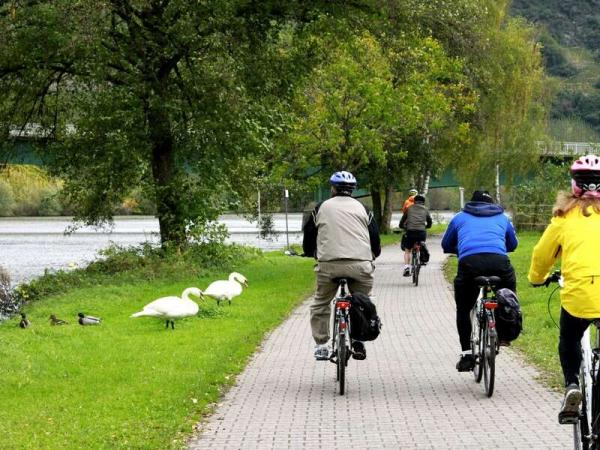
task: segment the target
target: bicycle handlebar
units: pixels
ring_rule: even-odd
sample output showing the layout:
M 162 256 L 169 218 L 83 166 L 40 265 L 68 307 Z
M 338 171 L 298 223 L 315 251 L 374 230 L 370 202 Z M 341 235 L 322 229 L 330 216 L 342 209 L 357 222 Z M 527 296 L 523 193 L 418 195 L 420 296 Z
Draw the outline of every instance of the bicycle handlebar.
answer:
M 536 287 L 535 288 L 544 286 L 547 287 L 552 283 L 561 281 L 560 280 L 562 275 L 561 274 L 561 270 L 559 269 L 553 272 L 549 277 L 545 279 L 543 283 L 539 284 L 533 284 L 532 282 L 532 287 Z

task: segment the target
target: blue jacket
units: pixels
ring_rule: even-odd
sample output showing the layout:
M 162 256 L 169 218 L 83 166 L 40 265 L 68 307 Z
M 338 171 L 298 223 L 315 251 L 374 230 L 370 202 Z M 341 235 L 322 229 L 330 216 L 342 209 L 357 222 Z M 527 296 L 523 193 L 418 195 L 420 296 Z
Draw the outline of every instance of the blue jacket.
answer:
M 500 205 L 482 202 L 468 202 L 463 210 L 453 217 L 442 239 L 442 247 L 445 253 L 456 253 L 460 259 L 468 255 L 483 253 L 506 254 L 513 251 L 517 248 L 518 242 L 514 228 Z

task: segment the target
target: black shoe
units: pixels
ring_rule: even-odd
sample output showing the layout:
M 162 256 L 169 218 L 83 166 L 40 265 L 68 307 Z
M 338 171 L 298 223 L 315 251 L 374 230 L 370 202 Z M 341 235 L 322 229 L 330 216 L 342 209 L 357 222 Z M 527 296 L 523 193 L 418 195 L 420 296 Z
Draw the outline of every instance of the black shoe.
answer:
M 405 277 L 409 277 L 411 275 L 410 272 L 410 268 L 406 267 L 404 270 L 403 275 Z
M 365 347 L 363 343 L 359 341 L 354 341 L 352 344 L 352 348 L 353 350 L 352 355 L 353 359 L 358 360 L 362 360 L 366 359 L 366 351 Z
M 470 354 L 462 354 L 459 361 L 458 361 L 456 365 L 456 369 L 460 372 L 466 372 L 471 371 L 474 369 L 476 362 L 474 355 Z

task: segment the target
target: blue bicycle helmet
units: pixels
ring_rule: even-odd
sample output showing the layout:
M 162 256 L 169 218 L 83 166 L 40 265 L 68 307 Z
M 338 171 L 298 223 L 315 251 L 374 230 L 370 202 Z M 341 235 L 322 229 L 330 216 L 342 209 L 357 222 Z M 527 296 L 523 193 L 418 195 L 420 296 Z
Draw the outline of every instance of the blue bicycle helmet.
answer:
M 333 174 L 330 178 L 330 184 L 334 186 L 339 190 L 344 191 L 348 191 L 352 192 L 357 186 L 357 181 L 353 174 L 347 171 L 338 171 Z

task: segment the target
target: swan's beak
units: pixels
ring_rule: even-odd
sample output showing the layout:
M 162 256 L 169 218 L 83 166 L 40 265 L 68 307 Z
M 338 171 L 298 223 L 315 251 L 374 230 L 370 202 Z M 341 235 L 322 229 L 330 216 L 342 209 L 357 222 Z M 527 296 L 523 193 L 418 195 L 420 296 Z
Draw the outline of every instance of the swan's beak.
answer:
M 244 281 L 243 284 L 245 287 L 248 287 L 248 282 L 246 281 Z

